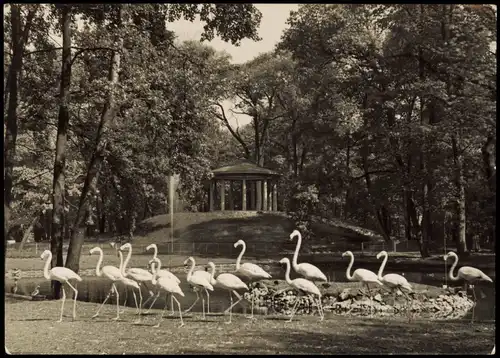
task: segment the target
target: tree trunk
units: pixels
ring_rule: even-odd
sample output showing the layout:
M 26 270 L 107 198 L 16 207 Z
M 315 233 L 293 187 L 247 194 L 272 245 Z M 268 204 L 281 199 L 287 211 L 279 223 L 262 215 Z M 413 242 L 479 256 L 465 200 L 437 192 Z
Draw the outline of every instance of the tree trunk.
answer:
M 463 167 L 462 158 L 458 147 L 459 143 L 458 134 L 452 135 L 453 156 L 455 168 L 455 183 L 457 191 L 456 217 L 457 225 L 457 231 L 456 240 L 457 250 L 459 254 L 463 254 L 467 252 L 466 233 L 466 208 L 465 185 L 465 180 L 463 174 Z
M 4 150 L 4 260 L 6 253 L 7 241 L 9 238 L 9 225 L 11 213 L 12 190 L 13 184 L 13 172 L 15 164 L 16 146 L 18 127 L 17 118 L 18 96 L 18 78 L 23 66 L 23 55 L 25 44 L 27 41 L 37 7 L 30 8 L 25 23 L 24 29 L 22 29 L 20 5 L 11 4 L 11 35 L 13 55 L 11 64 L 9 69 L 6 90 L 9 94 L 5 93 L 5 99 L 8 99 L 7 117 L 5 121 Z
M 52 217 L 51 246 L 51 251 L 53 256 L 51 267 L 59 266 L 63 266 L 63 246 L 65 215 L 64 211 L 65 197 L 65 166 L 67 135 L 69 124 L 70 81 L 71 79 L 71 5 L 61 5 L 61 10 L 63 42 L 61 80 L 59 100 L 60 102 L 59 109 L 56 148 L 54 167 L 54 172 L 52 202 L 53 206 Z M 52 281 L 53 296 L 57 300 L 60 296 L 60 283 L 57 281 Z
M 346 155 L 346 179 L 345 181 L 346 183 L 345 192 L 344 207 L 343 216 L 340 218 L 347 219 L 348 217 L 349 208 L 348 204 L 350 193 L 350 181 L 349 181 L 351 174 L 350 166 L 351 154 L 350 133 L 347 134 Z
M 23 235 L 23 237 L 19 247 L 19 251 L 22 251 L 23 247 L 34 227 L 40 218 L 40 216 L 39 211 L 36 216 L 32 221 L 29 226 L 25 231 Z
M 88 166 L 87 173 L 81 194 L 77 213 L 75 221 L 73 225 L 73 230 L 70 241 L 66 262 L 66 266 L 76 272 L 79 272 L 79 262 L 83 240 L 83 235 L 77 235 L 83 220 L 88 206 L 88 194 L 94 185 L 94 180 L 100 169 L 101 164 L 105 156 L 105 150 L 107 142 L 105 135 L 106 129 L 113 120 L 116 108 L 115 104 L 114 89 L 118 85 L 121 56 L 121 52 L 123 45 L 123 38 L 118 38 L 118 48 L 113 52 L 109 74 L 110 88 L 107 101 L 104 107 L 98 129 L 95 148 Z M 118 21 L 120 24 L 123 14 L 123 7 L 121 7 Z

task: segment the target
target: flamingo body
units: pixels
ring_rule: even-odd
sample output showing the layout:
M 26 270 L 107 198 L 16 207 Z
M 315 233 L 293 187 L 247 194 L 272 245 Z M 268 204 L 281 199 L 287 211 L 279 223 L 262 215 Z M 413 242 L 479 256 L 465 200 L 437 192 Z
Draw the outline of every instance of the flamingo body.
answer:
M 217 276 L 216 283 L 216 287 L 218 287 L 227 290 L 249 289 L 247 285 L 240 278 L 235 275 L 228 273 L 222 273 Z
M 405 277 L 402 276 L 398 274 L 387 274 L 380 278 L 379 276 L 379 280 L 385 285 L 393 289 L 400 288 L 406 289 L 406 290 L 411 292 L 412 291 L 412 287 L 408 282 Z
M 181 282 L 179 278 L 176 275 L 169 271 L 165 269 L 159 269 L 161 270 L 157 270 L 156 275 L 159 277 L 164 277 L 169 278 L 179 283 Z M 149 263 L 150 265 L 157 260 L 159 259 L 155 258 L 149 261 Z
M 83 280 L 80 276 L 70 269 L 65 267 L 53 267 L 53 268 L 49 270 L 50 278 L 52 280 L 56 280 L 62 283 L 66 282 L 66 281 L 74 279 L 80 282 Z
M 298 230 L 294 230 L 290 235 L 290 241 L 296 236 L 298 237 L 297 241 L 296 250 L 295 250 L 292 262 L 293 269 L 299 274 L 307 279 L 312 280 L 323 281 L 327 281 L 326 275 L 317 267 L 313 265 L 308 263 L 304 263 L 298 264 L 297 261 L 298 257 L 298 253 L 300 249 L 302 241 L 302 236 Z

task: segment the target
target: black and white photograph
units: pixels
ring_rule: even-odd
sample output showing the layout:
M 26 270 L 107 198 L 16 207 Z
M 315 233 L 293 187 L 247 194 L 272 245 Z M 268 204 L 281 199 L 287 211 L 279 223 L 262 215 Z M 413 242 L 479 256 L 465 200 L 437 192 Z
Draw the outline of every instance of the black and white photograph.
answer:
M 497 6 L 493 4 L 344 3 L 320 4 L 244 3 L 25 3 L 4 3 L 4 317 L 6 354 L 174 355 L 178 354 L 273 355 L 331 354 L 335 355 L 420 354 L 495 355 L 495 326 L 497 55 Z

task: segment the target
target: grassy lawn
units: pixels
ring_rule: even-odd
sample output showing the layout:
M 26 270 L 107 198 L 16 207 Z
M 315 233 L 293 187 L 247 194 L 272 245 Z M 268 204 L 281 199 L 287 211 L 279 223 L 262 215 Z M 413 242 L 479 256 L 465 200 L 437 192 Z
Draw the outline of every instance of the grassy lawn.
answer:
M 273 354 L 290 354 L 321 353 L 325 354 L 414 353 L 436 353 L 485 354 L 490 352 L 494 344 L 495 324 L 470 324 L 461 322 L 431 321 L 416 321 L 368 319 L 327 315 L 323 322 L 319 322 L 317 316 L 298 317 L 291 323 L 287 323 L 285 317 L 262 316 L 253 322 L 240 315 L 234 315 L 232 324 L 224 324 L 226 317 L 219 315 L 213 315 L 202 321 L 199 314 L 185 317 L 185 326 L 180 328 L 178 318 L 165 317 L 158 329 L 152 326 L 157 323 L 159 311 L 155 311 L 153 315 L 143 316 L 141 324 L 132 324 L 136 317 L 131 310 L 126 311 L 118 322 L 110 320 L 114 315 L 114 307 L 109 305 L 102 309 L 101 316 L 93 320 L 89 319 L 97 309 L 97 304 L 77 302 L 77 320 L 73 323 L 69 317 L 73 301 L 67 301 L 65 309 L 68 315 L 61 324 L 56 322 L 61 302 L 53 301 L 34 302 L 5 299 L 5 344 L 11 353 L 66 354 Z

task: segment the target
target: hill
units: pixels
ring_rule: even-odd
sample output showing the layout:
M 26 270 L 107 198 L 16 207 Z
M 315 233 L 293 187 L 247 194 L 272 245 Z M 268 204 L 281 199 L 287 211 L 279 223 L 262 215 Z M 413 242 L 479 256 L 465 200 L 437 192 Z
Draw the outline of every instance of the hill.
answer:
M 289 235 L 294 229 L 293 223 L 284 213 L 247 211 L 218 211 L 202 213 L 174 213 L 173 228 L 173 241 L 171 237 L 170 215 L 161 215 L 147 219 L 139 224 L 134 239 L 134 244 L 144 246 L 156 242 L 160 254 L 166 254 L 172 252 L 172 244 L 175 252 L 191 252 L 202 255 L 231 255 L 240 251 L 233 248 L 233 243 L 240 239 L 244 240 L 248 246 L 245 256 L 268 256 L 294 250 L 296 242 L 289 241 Z M 336 246 L 341 250 L 348 249 L 359 250 L 361 242 L 366 242 L 379 240 L 379 236 L 368 230 L 337 221 L 331 222 L 317 219 L 312 225 L 313 238 L 310 242 L 303 242 L 304 250 L 309 250 L 316 246 L 327 246 L 331 249 Z

